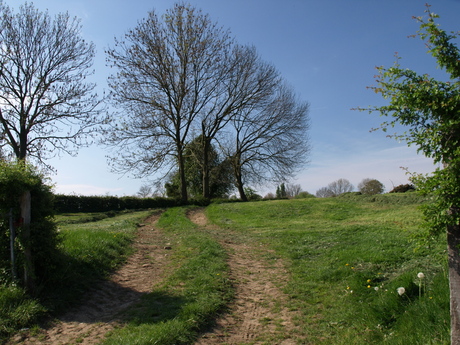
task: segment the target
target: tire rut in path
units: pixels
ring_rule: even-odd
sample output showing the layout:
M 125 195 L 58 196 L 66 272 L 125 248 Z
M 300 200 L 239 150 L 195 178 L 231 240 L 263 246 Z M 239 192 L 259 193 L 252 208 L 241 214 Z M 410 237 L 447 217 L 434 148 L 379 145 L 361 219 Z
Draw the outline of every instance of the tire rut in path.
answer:
M 19 334 L 12 338 L 8 344 L 39 345 L 81 344 L 85 345 L 96 344 L 103 340 L 107 332 L 112 330 L 122 324 L 122 318 L 120 313 L 132 305 L 140 301 L 142 296 L 152 291 L 153 286 L 160 282 L 162 278 L 167 259 L 166 247 L 162 245 L 163 238 L 159 230 L 154 227 L 161 213 L 156 213 L 148 218 L 139 226 L 133 246 L 136 252 L 128 258 L 126 263 L 107 280 L 102 282 L 93 290 L 89 292 L 81 304 L 53 321 L 49 328 L 43 329 L 39 335 L 31 336 L 24 334 Z
M 285 306 L 288 297 L 283 293 L 277 284 L 287 281 L 287 273 L 279 261 L 274 264 L 268 263 L 260 258 L 260 252 L 265 249 L 253 243 L 245 243 L 238 239 L 237 234 L 232 234 L 230 229 L 224 231 L 215 226 L 209 224 L 202 208 L 189 211 L 188 215 L 191 221 L 213 233 L 227 250 L 229 255 L 228 262 L 230 270 L 230 278 L 235 288 L 235 298 L 229 308 L 229 312 L 219 318 L 214 329 L 202 335 L 195 345 L 203 345 L 226 344 L 230 345 L 253 344 L 294 345 L 296 341 L 292 338 L 295 327 L 292 321 L 297 312 L 288 310 Z

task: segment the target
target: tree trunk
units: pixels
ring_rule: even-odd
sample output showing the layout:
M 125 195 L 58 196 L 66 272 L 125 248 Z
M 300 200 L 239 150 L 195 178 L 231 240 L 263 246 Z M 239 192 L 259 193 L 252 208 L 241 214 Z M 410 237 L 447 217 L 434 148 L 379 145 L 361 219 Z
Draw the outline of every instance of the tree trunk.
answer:
M 180 153 L 178 159 L 179 170 L 180 184 L 180 190 L 181 200 L 183 203 L 187 203 L 188 199 L 187 190 L 187 182 L 185 174 L 185 170 L 184 161 L 182 154 L 183 153 Z
M 22 239 L 22 243 L 24 247 L 24 284 L 27 290 L 32 293 L 35 291 L 35 276 L 33 260 L 32 254 L 31 239 L 31 231 L 30 227 L 31 223 L 31 195 L 30 191 L 25 191 L 21 197 L 20 204 L 21 208 L 22 228 L 21 235 Z
M 459 252 L 460 240 L 460 229 L 459 225 L 450 225 L 447 230 L 448 254 L 449 281 L 450 301 L 450 314 L 451 336 L 451 345 L 460 345 L 460 294 L 458 293 L 460 290 L 460 256 Z
M 450 298 L 451 333 L 451 345 L 460 345 L 460 294 L 458 293 L 460 290 L 460 255 L 459 251 L 460 241 L 460 225 L 450 225 L 447 230 L 448 255 Z
M 209 160 L 210 142 L 207 138 L 203 137 L 202 140 L 203 140 L 202 145 L 203 151 L 202 149 L 203 154 L 202 175 L 202 196 L 205 198 L 209 199 L 210 197 L 210 177 Z
M 236 173 L 235 175 L 236 179 L 236 183 L 238 191 L 240 195 L 241 200 L 244 201 L 248 201 L 247 197 L 244 190 L 244 186 L 242 181 L 242 177 L 240 173 Z

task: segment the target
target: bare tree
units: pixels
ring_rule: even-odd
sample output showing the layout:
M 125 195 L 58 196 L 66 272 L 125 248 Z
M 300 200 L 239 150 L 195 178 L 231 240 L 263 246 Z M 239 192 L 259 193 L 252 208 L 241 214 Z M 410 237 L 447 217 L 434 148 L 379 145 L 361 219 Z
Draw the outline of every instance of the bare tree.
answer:
M 153 195 L 153 190 L 152 186 L 150 186 L 146 184 L 145 184 L 140 187 L 138 193 L 137 191 L 137 196 L 139 196 L 141 198 L 145 198 L 149 197 Z
M 316 191 L 316 196 L 322 198 L 327 197 L 331 197 L 335 196 L 331 190 L 327 187 L 323 187 Z
M 309 127 L 308 104 L 297 100 L 292 89 L 280 82 L 264 100 L 242 109 L 232 118 L 233 131 L 231 133 L 231 143 L 226 144 L 227 154 L 231 160 L 234 171 L 236 185 L 242 200 L 247 200 L 244 190 L 244 184 L 252 182 L 258 184 L 268 181 L 280 182 L 291 178 L 299 168 L 303 167 L 308 162 L 308 154 L 310 149 L 307 132 Z
M 209 188 L 209 181 L 211 174 L 208 159 L 208 153 L 211 148 L 211 143 L 233 117 L 237 113 L 265 102 L 267 98 L 272 94 L 275 87 L 280 83 L 279 74 L 274 67 L 266 63 L 262 62 L 254 47 L 248 47 L 235 45 L 232 50 L 226 62 L 221 69 L 221 78 L 216 79 L 216 84 L 215 91 L 211 96 L 208 103 L 204 108 L 201 117 L 201 131 L 203 159 L 202 170 L 203 184 L 203 196 L 207 198 L 210 196 Z
M 346 179 L 341 178 L 331 183 L 326 187 L 322 187 L 316 192 L 316 196 L 319 197 L 334 197 L 344 193 L 353 191 L 354 187 L 350 182 Z
M 294 198 L 302 192 L 302 189 L 300 184 L 286 184 L 285 189 L 286 189 L 286 193 L 288 198 Z
M 111 65 L 118 69 L 118 73 L 109 79 L 114 104 L 124 110 L 119 118 L 113 118 L 107 131 L 107 143 L 117 148 L 113 158 L 115 163 L 114 170 L 120 172 L 134 171 L 139 177 L 178 165 L 180 179 L 181 199 L 187 201 L 187 193 L 183 154 L 195 119 L 213 99 L 220 98 L 215 94 L 222 92 L 220 87 L 223 81 L 223 71 L 232 42 L 227 31 L 219 27 L 200 11 L 188 5 L 177 4 L 160 19 L 154 11 L 150 12 L 147 19 L 140 22 L 137 27 L 126 34 L 123 41 L 117 40 L 115 49 L 108 49 L 108 60 Z
M 28 156 L 42 161 L 60 152 L 74 154 L 76 149 L 86 141 L 99 121 L 98 96 L 93 91 L 96 84 L 84 82 L 91 73 L 90 69 L 94 55 L 94 45 L 85 41 L 81 36 L 81 25 L 78 19 L 69 17 L 68 13 L 61 13 L 51 19 L 47 12 L 41 13 L 30 3 L 21 6 L 15 15 L 8 6 L 0 2 L 0 90 L 0 117 L 1 145 L 19 160 L 25 160 Z
M 346 179 L 341 178 L 329 184 L 328 187 L 332 192 L 335 196 L 337 196 L 341 194 L 353 191 L 354 187 L 350 182 L 350 181 Z

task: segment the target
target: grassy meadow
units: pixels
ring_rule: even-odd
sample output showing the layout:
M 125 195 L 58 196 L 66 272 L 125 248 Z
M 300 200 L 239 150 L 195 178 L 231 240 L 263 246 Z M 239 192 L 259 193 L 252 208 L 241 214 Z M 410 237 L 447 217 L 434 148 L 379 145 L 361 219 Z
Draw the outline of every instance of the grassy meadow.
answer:
M 211 204 L 206 210 L 208 218 L 228 234 L 242 240 L 262 243 L 271 250 L 262 254 L 266 260 L 283 260 L 291 279 L 282 287 L 289 298 L 289 308 L 298 311 L 296 337 L 299 344 L 449 344 L 449 296 L 446 266 L 447 262 L 445 239 L 441 238 L 422 243 L 415 240 L 420 231 L 421 214 L 418 208 L 420 201 L 415 194 L 383 195 L 370 198 L 351 194 L 336 198 L 276 200 L 242 203 Z M 208 326 L 232 298 L 232 287 L 228 280 L 228 270 L 225 251 L 212 232 L 202 230 L 186 218 L 186 207 L 167 209 L 157 223 L 173 247 L 168 277 L 143 298 L 142 302 L 126 314 L 126 327 L 114 330 L 103 344 L 192 344 L 199 332 Z M 82 223 L 77 215 L 59 216 L 64 266 L 56 280 L 76 284 L 71 292 L 53 297 L 57 306 L 50 304 L 49 299 L 33 300 L 27 297 L 16 287 L 5 284 L 0 290 L 1 317 L 0 326 L 4 334 L 12 331 L 20 310 L 30 310 L 30 317 L 22 322 L 20 328 L 34 322 L 48 310 L 63 310 L 69 298 L 77 296 L 87 287 L 117 267 L 130 252 L 130 245 L 135 232 L 135 223 L 147 216 L 148 212 L 123 214 L 99 220 L 97 215 L 82 215 Z M 397 288 L 404 288 L 404 293 L 399 294 Z
M 302 344 L 443 344 L 449 344 L 449 295 L 446 265 L 447 260 L 445 239 L 441 238 L 422 245 L 414 240 L 419 231 L 420 217 L 417 198 L 400 195 L 384 195 L 371 198 L 351 195 L 337 198 L 282 200 L 259 203 L 211 205 L 208 209 L 208 217 L 221 227 L 237 230 L 255 240 L 266 243 L 276 251 L 276 258 L 285 261 L 291 276 L 285 291 L 291 298 L 291 308 L 301 311 L 302 317 L 297 321 L 303 331 L 298 337 L 307 339 Z M 396 290 L 402 286 L 406 292 L 400 296 Z M 423 279 L 416 277 L 421 271 L 424 275 Z M 267 253 L 268 259 L 272 259 L 273 253 Z

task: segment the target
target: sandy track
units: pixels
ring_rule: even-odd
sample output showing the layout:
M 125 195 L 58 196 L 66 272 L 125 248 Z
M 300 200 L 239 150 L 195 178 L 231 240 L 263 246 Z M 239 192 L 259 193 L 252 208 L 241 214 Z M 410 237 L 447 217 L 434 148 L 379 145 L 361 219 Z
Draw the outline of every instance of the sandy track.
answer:
M 141 296 L 151 291 L 153 286 L 161 281 L 167 258 L 167 251 L 162 243 L 163 238 L 159 230 L 154 227 L 161 213 L 157 213 L 145 220 L 143 225 L 139 227 L 134 246 L 135 252 L 119 270 L 112 275 L 110 279 L 101 283 L 97 288 L 89 292 L 83 303 L 74 309 L 70 310 L 52 322 L 50 326 L 37 335 L 19 334 L 12 338 L 8 344 L 40 345 L 77 344 L 89 345 L 98 343 L 104 338 L 105 334 L 121 324 L 120 313 L 127 308 L 140 300 Z
M 216 327 L 209 332 L 202 335 L 195 345 L 205 345 L 224 344 L 233 345 L 252 344 L 293 345 L 297 342 L 290 337 L 295 327 L 293 323 L 296 313 L 285 308 L 287 296 L 281 290 L 282 282 L 287 282 L 287 275 L 281 263 L 269 263 L 260 257 L 265 249 L 259 243 L 246 243 L 240 239 L 238 235 L 227 229 L 223 230 L 209 224 L 202 209 L 194 209 L 187 214 L 194 223 L 212 232 L 226 248 L 229 254 L 228 262 L 230 269 L 230 277 L 235 288 L 236 295 L 229 312 L 217 320 Z

